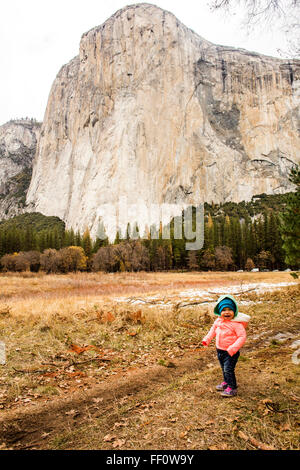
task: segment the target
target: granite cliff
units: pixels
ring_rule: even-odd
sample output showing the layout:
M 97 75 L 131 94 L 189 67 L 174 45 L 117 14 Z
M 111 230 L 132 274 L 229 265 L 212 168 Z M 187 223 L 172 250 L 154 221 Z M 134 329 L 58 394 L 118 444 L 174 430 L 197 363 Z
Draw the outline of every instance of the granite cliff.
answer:
M 103 24 L 84 34 L 81 39 L 79 55 L 61 68 L 51 89 L 33 167 L 32 179 L 27 196 L 28 209 L 59 217 L 75 229 L 89 227 L 92 235 L 96 234 L 99 221 L 99 208 L 106 204 L 117 204 L 121 197 L 126 197 L 128 204 L 140 202 L 145 204 L 215 202 L 250 200 L 253 195 L 262 193 L 275 194 L 293 190 L 287 178 L 290 169 L 300 158 L 299 118 L 300 62 L 296 60 L 282 60 L 242 50 L 212 44 L 186 27 L 172 14 L 150 4 L 130 5 L 117 12 Z M 109 208 L 101 216 L 107 229 L 112 223 Z M 133 217 L 142 227 L 146 222 L 145 213 Z
M 39 137 L 40 129 L 41 124 L 31 119 L 23 119 L 19 120 L 12 120 L 0 127 L 0 220 L 12 217 L 26 211 L 25 205 L 26 195 L 31 179 L 33 159 L 36 151 L 37 141 Z

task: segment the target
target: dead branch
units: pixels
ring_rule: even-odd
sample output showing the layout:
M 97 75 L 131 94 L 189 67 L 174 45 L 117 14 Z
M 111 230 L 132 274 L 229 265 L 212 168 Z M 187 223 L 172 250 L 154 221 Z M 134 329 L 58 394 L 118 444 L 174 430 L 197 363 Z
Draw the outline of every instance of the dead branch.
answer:
M 183 308 L 187 306 L 191 306 L 198 305 L 206 303 L 211 303 L 216 301 L 214 300 L 204 300 L 206 301 L 197 302 L 199 301 L 195 302 L 182 303 L 180 302 L 174 305 L 174 307 L 176 310 L 180 308 Z
M 165 298 L 161 299 L 153 300 L 148 300 L 148 301 L 144 299 L 140 298 L 130 297 L 132 298 L 129 298 L 128 302 L 131 303 L 135 301 L 139 301 L 144 303 L 147 304 L 153 304 L 153 305 L 161 303 L 165 303 Z
M 280 405 L 278 403 L 270 402 L 266 402 L 265 405 L 268 409 L 269 410 L 274 413 L 286 413 L 286 412 L 295 414 L 299 414 L 300 413 L 295 412 L 296 408 L 286 409 L 280 409 Z
M 112 360 L 107 358 L 103 358 L 95 357 L 97 358 L 93 358 L 82 361 L 76 362 L 72 360 L 72 361 L 69 365 L 64 367 L 64 369 L 65 369 L 71 366 L 76 365 L 80 365 L 91 362 L 96 361 L 110 362 Z
M 256 288 L 252 288 L 244 291 L 242 291 L 235 293 L 233 294 L 235 295 L 239 295 L 247 293 L 251 291 L 256 290 Z
M 37 370 L 21 369 L 17 369 L 13 367 L 13 369 L 15 372 L 22 373 L 44 373 L 47 371 L 43 370 L 39 370 L 35 369 Z

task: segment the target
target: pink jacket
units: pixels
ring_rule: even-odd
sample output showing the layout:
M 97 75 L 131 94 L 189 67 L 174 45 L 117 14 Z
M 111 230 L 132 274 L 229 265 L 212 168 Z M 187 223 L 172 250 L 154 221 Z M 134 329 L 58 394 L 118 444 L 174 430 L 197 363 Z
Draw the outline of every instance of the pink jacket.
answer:
M 244 344 L 246 340 L 246 331 L 242 323 L 234 321 L 218 318 L 214 323 L 211 328 L 207 335 L 203 339 L 208 345 L 212 339 L 216 336 L 216 347 L 219 349 L 226 350 L 231 356 L 235 354 Z

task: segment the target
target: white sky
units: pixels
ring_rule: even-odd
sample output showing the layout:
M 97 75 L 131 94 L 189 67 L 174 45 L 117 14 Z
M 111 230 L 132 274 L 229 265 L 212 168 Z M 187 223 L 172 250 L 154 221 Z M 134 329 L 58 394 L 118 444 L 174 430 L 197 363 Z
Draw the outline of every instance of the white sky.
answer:
M 11 119 L 29 116 L 41 121 L 43 118 L 51 86 L 61 66 L 78 54 L 81 35 L 92 28 L 101 24 L 119 9 L 127 5 L 144 2 L 121 0 L 14 0 L 2 1 L 0 11 L 0 126 Z M 265 54 L 279 57 L 277 48 L 283 48 L 284 36 L 277 31 L 273 31 L 269 28 L 265 31 L 259 30 L 248 37 L 241 27 L 241 17 L 239 13 L 228 18 L 222 13 L 211 13 L 207 4 L 209 0 L 156 0 L 154 4 L 173 13 L 179 20 L 198 34 L 213 43 L 243 48 Z

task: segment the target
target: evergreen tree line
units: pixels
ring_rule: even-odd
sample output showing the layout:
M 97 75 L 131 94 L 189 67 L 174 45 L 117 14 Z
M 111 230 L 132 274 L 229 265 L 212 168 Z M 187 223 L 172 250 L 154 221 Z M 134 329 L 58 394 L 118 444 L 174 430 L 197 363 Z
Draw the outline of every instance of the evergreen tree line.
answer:
M 260 269 L 284 269 L 288 267 L 299 267 L 285 262 L 285 254 L 280 230 L 281 218 L 272 210 L 268 210 L 260 217 L 253 220 L 249 217 L 245 219 L 227 215 L 212 217 L 211 212 L 206 212 L 204 228 L 204 244 L 201 250 L 186 251 L 186 238 L 174 239 L 174 220 L 170 226 L 171 237 L 167 240 L 163 239 L 161 228 L 157 240 L 149 237 L 132 240 L 130 236 L 130 225 L 128 225 L 125 240 L 120 239 L 119 232 L 113 244 L 101 239 L 92 240 L 88 229 L 81 235 L 79 231 L 67 230 L 58 226 L 38 231 L 29 225 L 24 228 L 11 225 L 0 229 L 0 262 L 3 271 L 42 270 L 46 272 L 91 271 L 115 272 L 119 271 L 198 270 L 236 270 L 243 269 L 250 270 L 256 267 Z

